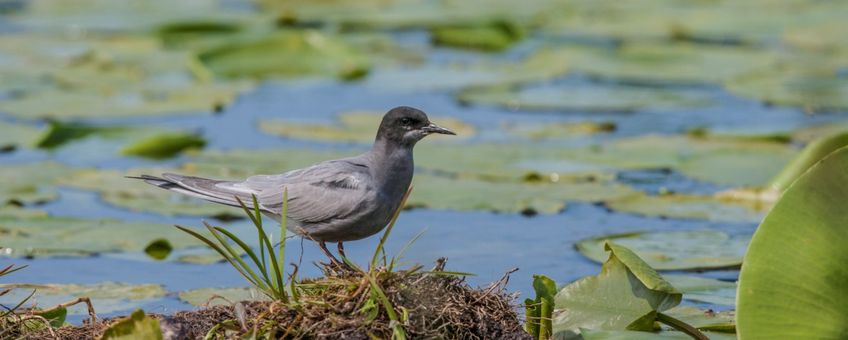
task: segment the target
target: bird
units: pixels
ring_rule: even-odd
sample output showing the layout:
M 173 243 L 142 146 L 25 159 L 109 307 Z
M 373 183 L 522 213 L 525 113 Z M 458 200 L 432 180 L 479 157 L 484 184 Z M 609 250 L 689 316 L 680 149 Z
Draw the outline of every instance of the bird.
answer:
M 432 134 L 457 135 L 453 131 L 433 123 L 422 110 L 406 106 L 390 109 L 382 118 L 372 147 L 365 153 L 351 157 L 324 161 L 304 168 L 273 175 L 254 175 L 240 181 L 220 180 L 162 172 L 161 176 L 143 175 L 130 177 L 167 190 L 230 206 L 240 207 L 239 200 L 252 209 L 254 195 L 263 214 L 279 222 L 282 217 L 284 190 L 287 194 L 287 229 L 301 236 L 317 242 L 320 248 L 333 264 L 345 267 L 327 248 L 326 243 L 337 243 L 338 254 L 346 259 L 343 242 L 366 238 L 384 229 L 389 223 L 411 184 L 414 173 L 413 149 L 417 142 Z

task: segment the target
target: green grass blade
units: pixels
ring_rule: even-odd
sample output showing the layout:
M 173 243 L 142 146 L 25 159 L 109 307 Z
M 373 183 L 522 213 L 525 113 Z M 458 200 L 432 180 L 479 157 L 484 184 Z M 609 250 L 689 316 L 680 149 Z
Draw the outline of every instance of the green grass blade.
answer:
M 366 275 L 375 294 L 378 298 L 389 318 L 394 323 L 393 330 L 393 339 L 406 339 L 406 331 L 399 325 L 401 324 L 397 314 L 388 298 L 373 276 L 366 274 Z
M 204 222 L 204 224 L 207 228 L 218 241 L 223 249 L 227 251 L 232 259 L 236 262 L 252 277 L 254 282 L 262 283 L 263 281 L 253 270 L 229 244 L 214 227 Z M 267 290 L 269 287 L 263 284 L 260 286 L 266 288 L 262 290 Z
M 393 256 L 388 266 L 388 270 L 390 273 L 396 264 L 397 264 L 398 260 L 402 258 L 405 253 L 411 246 L 414 243 L 426 232 L 426 229 L 418 233 L 401 248 L 395 256 Z
M 235 269 L 247 280 L 253 285 L 263 291 L 267 289 L 263 284 L 255 280 L 246 272 L 241 268 L 239 264 L 235 262 L 227 252 L 222 249 L 211 240 L 193 230 L 177 225 L 175 227 L 191 235 L 205 243 L 210 247 L 217 252 Z
M 262 264 L 251 247 L 244 242 L 231 232 L 223 228 L 219 227 L 213 227 L 218 231 L 225 235 L 235 243 L 240 246 L 251 259 L 255 263 L 263 277 L 266 282 L 269 281 L 269 277 L 266 268 L 260 265 Z
M 376 267 L 378 257 L 381 252 L 384 248 L 384 245 L 393 228 L 400 213 L 404 207 L 409 196 L 413 189 L 413 186 L 410 186 L 404 195 L 398 207 L 394 213 L 392 218 L 389 224 L 380 239 L 377 248 L 374 253 L 371 260 L 370 264 L 372 269 Z
M 251 212 L 251 211 L 238 196 L 234 196 L 244 212 L 255 226 L 262 226 L 262 220 L 260 214 Z M 261 259 L 261 268 L 267 268 L 266 259 L 266 253 L 265 246 L 263 242 L 259 242 L 260 253 Z M 252 195 L 252 199 L 254 204 L 254 210 L 258 209 L 258 202 L 256 199 L 255 195 Z

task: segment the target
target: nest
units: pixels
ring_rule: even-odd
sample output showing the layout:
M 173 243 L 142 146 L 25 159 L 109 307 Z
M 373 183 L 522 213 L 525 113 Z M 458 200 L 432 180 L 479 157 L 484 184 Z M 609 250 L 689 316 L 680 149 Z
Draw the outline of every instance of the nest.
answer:
M 385 305 L 381 304 L 369 276 L 359 272 L 334 273 L 328 269 L 326 277 L 304 280 L 299 283 L 297 303 L 245 301 L 190 311 L 179 312 L 172 316 L 152 315 L 160 320 L 160 326 L 166 339 L 202 339 L 214 328 L 219 338 L 237 338 L 252 333 L 269 338 L 314 339 L 371 339 L 375 337 L 389 339 L 399 327 L 410 338 L 477 339 L 531 339 L 523 330 L 514 304 L 516 296 L 506 294 L 504 287 L 509 275 L 487 287 L 479 289 L 471 288 L 462 277 L 441 272 L 444 261 L 434 270 L 426 273 L 415 270 L 389 272 L 384 270 L 369 274 L 386 297 L 399 320 L 392 321 Z M 110 319 L 76 326 L 54 329 L 52 335 L 44 331 L 24 336 L 31 339 L 79 339 L 97 339 L 109 325 Z

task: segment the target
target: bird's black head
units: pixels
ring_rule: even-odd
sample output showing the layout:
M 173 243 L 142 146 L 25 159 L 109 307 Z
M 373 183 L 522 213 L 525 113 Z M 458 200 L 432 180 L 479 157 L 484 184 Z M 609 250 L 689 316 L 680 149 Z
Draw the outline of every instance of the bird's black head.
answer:
M 401 106 L 388 111 L 383 118 L 377 134 L 377 141 L 382 139 L 395 144 L 409 146 L 414 146 L 416 142 L 428 135 L 434 133 L 455 135 L 454 132 L 430 122 L 426 114 L 420 110 L 411 107 Z

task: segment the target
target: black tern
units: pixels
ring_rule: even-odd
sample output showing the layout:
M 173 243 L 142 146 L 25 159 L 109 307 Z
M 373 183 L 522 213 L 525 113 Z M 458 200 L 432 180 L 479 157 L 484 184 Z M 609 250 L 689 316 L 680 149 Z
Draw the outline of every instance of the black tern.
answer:
M 453 131 L 430 122 L 426 114 L 420 110 L 410 107 L 401 106 L 390 110 L 384 116 L 378 130 L 374 144 L 368 152 L 354 157 L 325 161 L 306 168 L 294 170 L 275 175 L 254 175 L 242 181 L 228 181 L 166 173 L 159 177 L 147 175 L 132 178 L 142 179 L 147 183 L 168 190 L 196 197 L 216 203 L 239 207 L 238 198 L 252 209 L 252 195 L 256 196 L 261 212 L 279 222 L 283 203 L 283 189 L 288 193 L 287 229 L 299 235 L 316 241 L 332 262 L 340 264 L 326 246 L 325 242 L 337 242 L 340 255 L 345 256 L 343 242 L 361 239 L 375 234 L 387 226 L 411 183 L 414 171 L 413 148 L 418 141 L 433 133 L 455 135 Z

